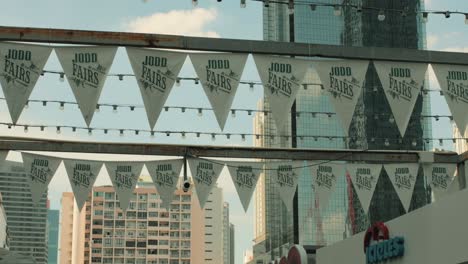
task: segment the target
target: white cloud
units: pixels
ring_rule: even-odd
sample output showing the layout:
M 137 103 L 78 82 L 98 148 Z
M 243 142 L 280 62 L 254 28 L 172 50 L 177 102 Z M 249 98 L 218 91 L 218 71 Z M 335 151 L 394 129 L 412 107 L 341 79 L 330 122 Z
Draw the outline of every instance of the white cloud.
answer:
M 169 34 L 176 35 L 198 36 L 201 37 L 219 37 L 218 33 L 214 31 L 211 31 L 206 27 L 218 17 L 218 13 L 216 9 L 211 9 L 198 8 L 191 10 L 175 10 L 164 13 L 155 13 L 148 16 L 138 17 L 127 22 L 124 25 L 125 29 L 132 32 L 147 33 Z

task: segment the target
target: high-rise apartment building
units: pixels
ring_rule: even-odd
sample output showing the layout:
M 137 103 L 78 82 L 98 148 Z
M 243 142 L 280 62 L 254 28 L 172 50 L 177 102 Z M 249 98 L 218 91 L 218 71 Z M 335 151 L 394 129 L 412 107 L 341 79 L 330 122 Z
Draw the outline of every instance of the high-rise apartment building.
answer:
M 47 223 L 47 192 L 44 193 L 39 203 L 34 205 L 31 198 L 31 192 L 23 164 L 18 162 L 4 161 L 0 169 L 0 189 L 3 199 L 3 204 L 7 218 L 7 223 L 10 240 L 10 252 L 13 254 L 20 254 L 32 257 L 39 264 L 48 264 L 48 258 Z
M 226 264 L 234 264 L 234 259 L 235 253 L 234 251 L 235 247 L 234 242 L 235 244 L 235 238 L 234 233 L 235 231 L 234 226 L 231 222 L 230 224 L 229 215 L 229 204 L 230 203 L 224 202 L 223 209 L 223 263 Z
M 101 263 L 129 263 L 174 264 L 223 263 L 223 204 L 222 189 L 215 187 L 209 196 L 204 209 L 200 208 L 198 200 L 192 190 L 187 193 L 177 189 L 169 211 L 160 207 L 161 201 L 152 182 L 139 182 L 130 201 L 129 206 L 125 213 L 119 209 L 117 197 L 112 186 L 94 187 L 82 211 L 78 212 L 72 193 L 64 193 L 62 199 L 60 253 L 60 263 L 86 263 L 90 264 Z
M 9 250 L 9 246 L 10 240 L 8 228 L 7 223 L 7 217 L 4 206 L 3 205 L 3 199 L 1 193 L 0 195 L 0 255 L 1 257 L 1 252 L 3 252 L 7 253 Z
M 428 115 L 430 111 L 429 96 L 420 96 L 405 138 L 401 141 L 395 141 L 398 135 L 396 124 L 383 115 L 391 112 L 385 100 L 381 86 L 372 69 L 372 64 L 365 80 L 363 95 L 356 109 L 354 120 L 350 130 L 350 140 L 345 142 L 340 139 L 330 139 L 322 136 L 343 136 L 344 132 L 336 115 L 319 114 L 335 112 L 327 96 L 322 94 L 319 87 L 320 80 L 313 69 L 308 70 L 304 83 L 308 83 L 307 90 L 301 88 L 296 99 L 297 112 L 316 112 L 316 114 L 301 114 L 296 117 L 297 148 L 329 148 L 412 149 L 431 149 L 423 139 L 431 137 L 431 119 L 420 119 L 421 115 Z M 307 0 L 294 7 L 294 26 L 290 27 L 288 5 L 272 3 L 263 8 L 263 28 L 264 40 L 275 41 L 290 41 L 290 30 L 294 29 L 294 38 L 296 42 L 320 44 L 414 48 L 425 49 L 425 29 L 420 19 L 413 14 L 403 17 L 398 13 L 386 14 L 387 19 L 383 23 L 377 20 L 378 11 L 357 13 L 354 9 L 345 9 L 340 16 L 335 16 L 333 7 L 313 5 L 317 1 Z M 331 196 L 327 207 L 321 206 L 314 196 L 310 173 L 305 169 L 299 181 L 298 191 L 299 243 L 309 245 L 326 245 L 340 240 L 348 234 L 361 230 L 368 226 L 367 217 L 360 213 L 361 209 L 351 183 L 343 174 L 338 177 L 337 188 Z M 278 196 L 276 186 L 268 179 L 272 176 L 268 171 L 260 177 L 255 196 L 255 240 L 254 253 L 255 261 L 269 261 L 282 255 L 283 248 L 293 242 L 292 235 L 292 214 L 287 211 Z M 374 197 L 376 201 L 371 204 L 371 221 L 390 219 L 402 214 L 400 202 L 386 175 L 379 182 Z M 400 1 L 383 1 L 365 0 L 358 2 L 364 6 L 395 9 L 404 5 L 411 9 L 422 7 L 420 0 Z M 275 134 L 277 130 L 271 116 L 257 114 L 254 119 L 254 134 Z M 266 147 L 290 147 L 292 143 L 276 136 L 275 138 L 261 138 L 254 140 L 255 146 Z M 418 177 L 412 209 L 427 203 L 427 191 L 421 181 L 422 177 Z M 324 0 L 320 3 L 340 4 L 359 1 Z M 397 205 L 391 210 L 382 210 L 383 201 Z M 258 105 L 259 110 L 269 109 L 266 99 Z M 394 143 L 386 146 L 385 137 Z M 310 2 L 314 8 L 310 8 L 305 2 Z M 317 137 L 301 138 L 300 135 Z M 365 125 L 356 126 L 358 122 Z M 379 97 L 378 103 L 374 97 Z
M 51 264 L 56 264 L 58 260 L 58 253 L 59 219 L 59 210 L 49 210 L 48 215 L 48 263 Z
M 234 224 L 230 223 L 229 226 L 230 233 L 229 238 L 230 241 L 229 246 L 230 257 L 229 260 L 229 264 L 235 264 L 235 228 Z

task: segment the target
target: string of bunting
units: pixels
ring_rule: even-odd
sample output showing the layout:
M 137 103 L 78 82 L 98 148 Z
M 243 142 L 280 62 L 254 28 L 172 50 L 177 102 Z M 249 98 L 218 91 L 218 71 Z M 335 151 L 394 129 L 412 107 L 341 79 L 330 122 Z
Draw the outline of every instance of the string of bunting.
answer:
M 327 207 L 329 198 L 335 190 L 340 177 L 349 176 L 361 203 L 363 210 L 367 213 L 376 185 L 380 177 L 386 175 L 392 183 L 406 211 L 408 212 L 420 165 L 416 163 L 371 164 L 361 163 L 352 163 L 348 164 L 338 161 L 344 157 L 326 161 L 310 162 L 300 160 L 288 161 L 261 161 L 257 162 L 217 160 L 188 156 L 187 160 L 191 173 L 192 180 L 201 208 L 203 208 L 208 196 L 220 175 L 222 170 L 226 166 L 237 191 L 243 207 L 247 211 L 252 195 L 261 173 L 268 173 L 267 177 L 271 177 L 278 188 L 278 193 L 286 207 L 291 210 L 293 197 L 300 177 L 312 177 L 312 187 L 320 202 L 320 206 L 322 210 Z M 121 209 L 125 211 L 128 205 L 130 198 L 142 172 L 143 166 L 147 168 L 158 192 L 161 196 L 163 207 L 168 209 L 179 181 L 184 159 L 159 160 L 147 161 L 109 161 L 73 159 L 67 159 L 56 157 L 22 152 L 23 161 L 34 204 L 39 201 L 63 160 L 68 177 L 77 201 L 77 206 L 81 210 L 95 181 L 104 166 L 118 195 Z M 440 197 L 446 195 L 455 177 L 457 164 L 445 163 L 421 163 L 422 171 L 434 193 Z M 382 168 L 386 173 L 382 174 Z
M 2 42 L 0 46 L 0 56 L 6 59 L 0 61 L 0 83 L 2 87 L 13 124 L 16 124 L 40 75 L 47 60 L 54 49 L 86 123 L 89 128 L 97 106 L 101 92 L 114 59 L 118 47 L 90 46 L 76 46 L 56 47 Z M 175 83 L 187 56 L 189 56 L 199 80 L 214 112 L 219 127 L 223 130 L 233 102 L 247 58 L 248 54 L 216 53 L 188 53 L 126 47 L 126 51 L 141 93 L 150 128 L 154 128 L 167 99 Z M 347 137 L 355 108 L 363 90 L 363 85 L 370 61 L 362 60 L 322 60 L 317 61 L 252 54 L 264 89 L 264 95 L 270 103 L 270 110 L 277 127 L 285 129 L 291 107 L 302 84 L 307 69 L 311 67 L 317 72 L 322 84 L 321 94 L 329 98 Z M 372 61 L 379 77 L 388 103 L 401 136 L 404 137 L 417 99 L 422 89 L 429 64 L 386 61 Z M 468 98 L 465 90 L 468 86 L 468 66 L 431 64 L 456 125 L 463 136 L 468 122 L 466 111 L 468 107 Z

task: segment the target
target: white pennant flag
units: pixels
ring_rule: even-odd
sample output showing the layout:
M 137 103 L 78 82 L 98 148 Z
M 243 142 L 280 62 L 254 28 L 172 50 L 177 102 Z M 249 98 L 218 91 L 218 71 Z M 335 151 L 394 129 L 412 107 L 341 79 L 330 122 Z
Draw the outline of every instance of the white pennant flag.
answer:
M 468 117 L 467 113 L 468 109 L 468 66 L 448 65 L 432 64 L 432 66 L 451 112 L 454 120 L 459 130 L 461 135 L 464 135 L 468 122 Z
M 437 197 L 441 197 L 446 194 L 455 177 L 455 172 L 457 168 L 457 164 L 437 163 L 430 164 L 423 164 L 424 174 L 428 183 Z
M 331 193 L 335 190 L 338 177 L 344 177 L 344 167 L 342 164 L 324 163 L 319 165 L 314 166 L 310 166 L 313 179 L 312 183 L 316 194 L 318 197 L 321 209 L 325 209 L 327 207 L 328 203 Z
M 194 67 L 212 107 L 221 130 L 223 130 L 235 95 L 238 87 L 239 83 L 248 55 L 246 54 L 214 53 L 195 53 L 189 55 Z
M 32 200 L 35 205 L 40 201 L 43 194 L 46 190 L 59 165 L 60 165 L 61 159 L 45 156 L 27 153 L 21 153 L 26 174 L 28 175 L 27 179 L 30 185 L 31 191 Z
M 6 162 L 6 158 L 8 155 L 9 151 L 7 150 L 5 151 L 0 151 L 0 165 L 4 164 L 5 160 Z
M 281 134 L 287 121 L 292 106 L 310 63 L 309 61 L 273 56 L 257 55 L 253 55 L 264 89 L 264 94 L 268 101 L 279 133 Z
M 15 124 L 19 118 L 40 75 L 51 53 L 52 49 L 51 47 L 13 43 L 0 43 L 0 81 L 13 124 Z
M 328 95 L 338 116 L 341 120 L 345 134 L 348 135 L 349 128 L 351 123 L 358 100 L 362 92 L 362 87 L 369 63 L 368 61 L 354 60 L 339 60 L 335 61 L 314 61 L 315 67 L 323 86 L 323 93 Z
M 117 49 L 117 47 L 58 47 L 54 49 L 56 53 L 64 71 L 68 81 L 76 99 L 82 114 L 88 127 L 90 126 L 99 98 Z
M 374 65 L 378 74 L 388 102 L 392 111 L 396 123 L 402 137 L 404 136 L 418 96 L 424 83 L 425 76 L 428 66 L 428 64 L 403 62 L 384 62 L 374 61 Z
M 183 159 L 176 159 L 174 160 L 163 160 L 147 162 L 145 163 L 150 175 L 161 198 L 162 202 L 161 207 L 165 208 L 169 211 L 175 190 L 176 190 L 179 177 L 184 161 Z
M 148 49 L 131 48 L 127 47 L 126 50 L 134 73 L 138 83 L 145 107 L 149 123 L 151 129 L 153 130 L 163 107 L 171 91 L 179 73 L 186 59 L 187 54 L 181 53 Z
M 350 176 L 363 209 L 367 215 L 369 208 L 381 171 L 383 165 L 369 164 L 347 164 L 347 170 Z
M 418 173 L 419 164 L 411 164 L 385 164 L 384 167 L 404 207 L 407 213 L 408 212 L 410 205 L 415 184 Z
M 191 173 L 196 191 L 201 208 L 203 209 L 207 199 L 212 189 L 216 184 L 216 182 L 224 166 L 220 164 L 212 162 L 208 160 L 202 159 L 188 159 L 189 164 Z
M 140 176 L 144 163 L 140 162 L 105 162 L 105 166 L 109 175 L 116 193 L 117 193 L 119 199 L 120 207 L 125 212 L 128 206 L 134 190 Z
M 263 171 L 263 163 L 255 162 L 227 162 L 227 166 L 233 182 L 237 191 L 240 200 L 244 208 L 245 212 L 247 212 L 250 202 L 258 180 L 260 175 Z
M 94 183 L 98 176 L 104 162 L 85 160 L 80 160 L 64 159 L 64 164 L 75 198 L 79 212 L 85 203 L 92 188 Z
M 302 171 L 303 163 L 302 161 L 296 161 L 290 162 L 284 161 L 286 162 L 273 162 L 267 165 L 268 170 L 274 170 L 271 175 L 273 178 L 273 182 L 278 186 L 279 190 L 279 194 L 282 200 L 288 211 L 292 211 L 292 205 L 294 196 L 298 183 L 301 171 Z

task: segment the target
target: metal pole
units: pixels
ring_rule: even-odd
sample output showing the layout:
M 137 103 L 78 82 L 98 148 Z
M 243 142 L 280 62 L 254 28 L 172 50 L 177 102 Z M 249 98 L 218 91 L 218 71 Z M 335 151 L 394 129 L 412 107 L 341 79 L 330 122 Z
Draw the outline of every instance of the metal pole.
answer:
M 59 29 L 16 27 L 0 26 L 0 41 L 15 41 L 26 42 L 92 45 L 104 45 L 161 48 L 172 49 L 227 52 L 269 54 L 291 56 L 336 58 L 347 59 L 392 61 L 468 65 L 468 53 L 446 52 L 398 48 L 357 47 L 315 44 L 284 42 L 262 41 L 215 38 L 191 37 L 177 35 L 171 35 L 94 31 Z

